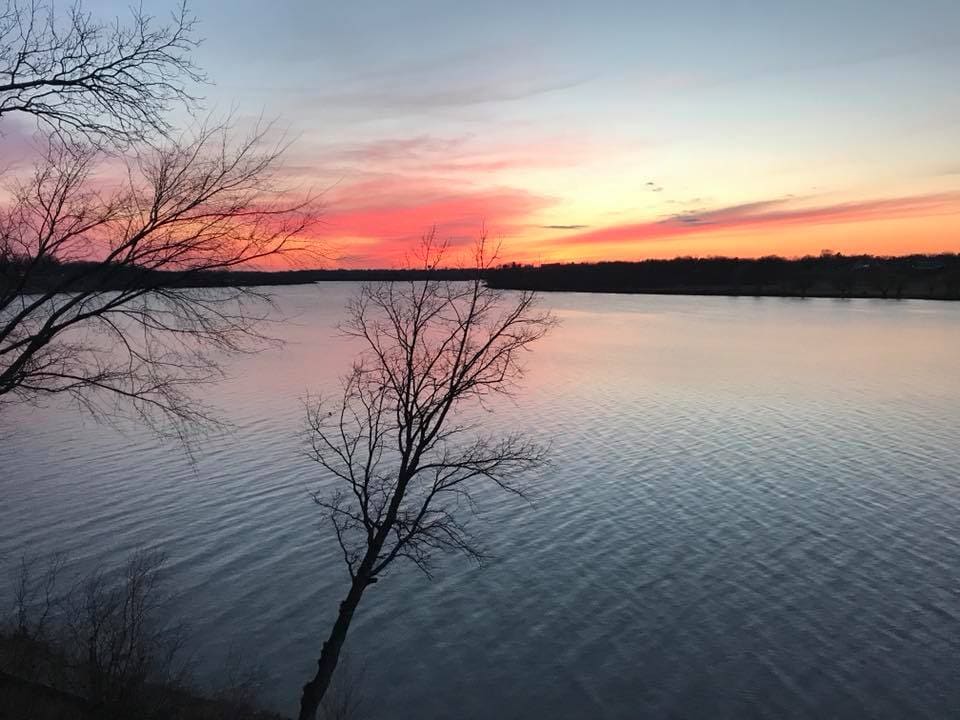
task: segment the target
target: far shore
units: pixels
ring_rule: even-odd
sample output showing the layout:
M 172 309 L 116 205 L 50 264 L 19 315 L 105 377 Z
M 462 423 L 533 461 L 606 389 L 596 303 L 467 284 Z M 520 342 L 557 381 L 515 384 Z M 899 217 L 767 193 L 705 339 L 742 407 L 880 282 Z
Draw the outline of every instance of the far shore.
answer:
M 960 256 L 953 254 L 904 256 L 900 257 L 850 256 L 826 252 L 819 256 L 791 259 L 768 257 L 753 259 L 727 258 L 682 258 L 633 262 L 611 262 L 528 266 L 516 264 L 503 267 L 490 274 L 488 281 L 494 287 L 541 291 L 727 296 L 762 296 L 795 298 L 960 300 Z
M 550 292 L 727 296 L 760 296 L 796 298 L 960 300 L 960 254 L 902 256 L 898 257 L 848 256 L 826 252 L 820 256 L 789 259 L 771 256 L 757 259 L 725 258 L 684 258 L 630 262 L 562 263 L 531 265 L 512 263 L 483 271 L 484 280 L 493 288 Z M 50 264 L 43 272 L 34 272 L 34 285 L 23 290 L 27 293 L 58 291 L 68 292 L 92 286 L 105 290 L 139 287 L 240 287 L 298 285 L 325 282 L 381 282 L 419 280 L 428 276 L 424 270 L 366 269 L 239 270 L 211 272 L 161 272 L 127 268 L 99 268 L 93 263 Z M 456 281 L 475 277 L 476 269 L 447 268 L 432 271 L 431 277 Z

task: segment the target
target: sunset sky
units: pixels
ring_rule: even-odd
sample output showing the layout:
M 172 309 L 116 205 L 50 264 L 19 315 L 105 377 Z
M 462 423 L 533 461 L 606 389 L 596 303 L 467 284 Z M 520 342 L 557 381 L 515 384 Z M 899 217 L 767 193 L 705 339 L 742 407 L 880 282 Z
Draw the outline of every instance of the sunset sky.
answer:
M 958 0 L 797 0 L 634 2 L 307 1 L 192 2 L 205 42 L 196 59 L 216 84 L 204 91 L 209 107 L 235 111 L 239 118 L 278 117 L 296 140 L 285 168 L 291 180 L 324 190 L 325 223 L 321 231 L 347 266 L 395 265 L 408 243 L 432 225 L 454 240 L 476 235 L 482 225 L 504 241 L 507 258 L 525 261 L 629 259 L 683 255 L 800 255 L 828 248 L 846 253 L 960 250 L 960 8 Z M 88 2 L 97 14 L 124 14 L 127 2 Z M 160 14 L 170 5 L 148 0 L 146 9 Z

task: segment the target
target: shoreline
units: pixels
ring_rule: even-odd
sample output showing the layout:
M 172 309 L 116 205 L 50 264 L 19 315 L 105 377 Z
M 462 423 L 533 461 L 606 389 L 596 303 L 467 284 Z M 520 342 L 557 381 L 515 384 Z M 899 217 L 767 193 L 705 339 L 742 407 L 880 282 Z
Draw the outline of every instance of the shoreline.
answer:
M 567 293 L 609 295 L 643 295 L 666 296 L 751 298 L 755 299 L 766 298 L 801 300 L 826 299 L 833 300 L 860 300 L 897 301 L 916 300 L 954 303 L 960 301 L 960 296 L 936 296 L 917 294 L 904 294 L 898 297 L 884 297 L 878 294 L 856 293 L 844 295 L 826 292 L 811 292 L 804 295 L 783 291 L 737 291 L 733 289 L 717 290 L 698 288 L 666 289 L 607 289 L 599 288 L 593 289 L 558 287 L 529 287 L 498 285 L 492 285 L 496 289 L 521 291 L 525 290 L 540 293 Z
M 481 271 L 482 277 L 491 288 L 543 292 L 569 292 L 706 296 L 853 299 L 904 299 L 960 301 L 960 255 L 950 254 L 889 257 L 825 254 L 795 259 L 768 257 L 751 259 L 731 258 L 676 258 L 669 260 L 528 265 L 512 263 Z M 440 268 L 432 271 L 403 269 L 289 269 L 281 270 L 159 271 L 82 262 L 52 263 L 33 271 L 31 286 L 22 288 L 22 293 L 68 292 L 80 289 L 102 291 L 131 289 L 261 287 L 314 284 L 324 282 L 383 282 L 433 279 L 455 281 L 476 278 L 476 269 Z M 16 275 L 16 266 L 8 267 Z

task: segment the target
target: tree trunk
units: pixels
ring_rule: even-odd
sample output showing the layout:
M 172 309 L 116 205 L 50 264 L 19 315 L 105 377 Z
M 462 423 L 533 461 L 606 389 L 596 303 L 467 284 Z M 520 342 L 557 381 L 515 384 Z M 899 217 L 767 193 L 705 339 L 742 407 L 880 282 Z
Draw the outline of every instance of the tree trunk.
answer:
M 352 584 L 346 599 L 341 603 L 336 621 L 327 640 L 323 645 L 316 675 L 312 680 L 304 685 L 302 695 L 298 720 L 315 720 L 319 706 L 330 684 L 352 618 L 369 581 L 358 575 Z
M 391 502 L 384 522 L 370 541 L 363 561 L 357 571 L 346 599 L 341 603 L 335 624 L 322 648 L 315 677 L 303 687 L 300 712 L 297 720 L 315 720 L 321 702 L 328 689 L 354 613 L 367 586 L 378 581 L 372 573 L 389 530 L 395 523 L 399 506 L 404 496 L 405 488 L 416 469 L 416 459 L 413 465 L 413 472 L 409 471 L 408 459 L 404 456 L 403 465 L 399 473 L 397 489 Z

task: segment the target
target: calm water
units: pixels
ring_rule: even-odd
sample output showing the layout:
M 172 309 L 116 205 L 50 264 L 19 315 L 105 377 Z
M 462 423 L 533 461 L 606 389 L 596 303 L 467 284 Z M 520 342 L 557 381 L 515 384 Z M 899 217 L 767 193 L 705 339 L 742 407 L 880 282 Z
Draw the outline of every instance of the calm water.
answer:
M 828 717 L 939 718 L 960 716 L 960 305 L 938 303 L 583 295 L 546 295 L 564 324 L 531 355 L 526 390 L 515 403 L 496 408 L 489 421 L 552 440 L 555 465 L 534 480 L 534 508 L 497 493 L 483 494 L 481 532 L 499 558 L 480 571 L 459 558 L 444 564 L 432 583 L 407 567 L 370 589 L 347 642 L 354 667 L 365 666 L 364 684 L 385 718 L 823 718 Z M 282 288 L 279 305 L 298 321 L 282 328 L 288 348 L 234 362 L 231 381 L 209 392 L 237 429 L 203 448 L 194 469 L 176 448 L 162 448 L 135 429 L 122 434 L 79 419 L 73 411 L 53 408 L 7 417 L 0 459 L 0 556 L 65 549 L 79 567 L 118 560 L 138 544 L 158 545 L 168 552 L 177 607 L 191 618 L 195 646 L 213 666 L 234 646 L 267 670 L 266 700 L 291 713 L 346 584 L 341 561 L 307 492 L 326 481 L 302 454 L 300 397 L 330 386 L 349 363 L 351 349 L 332 330 L 352 285 Z

